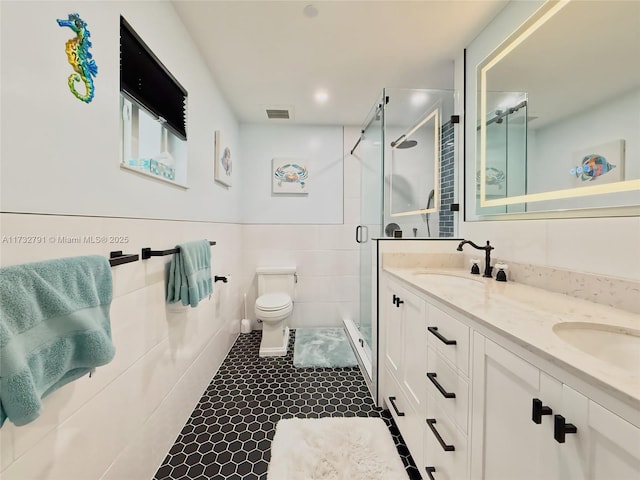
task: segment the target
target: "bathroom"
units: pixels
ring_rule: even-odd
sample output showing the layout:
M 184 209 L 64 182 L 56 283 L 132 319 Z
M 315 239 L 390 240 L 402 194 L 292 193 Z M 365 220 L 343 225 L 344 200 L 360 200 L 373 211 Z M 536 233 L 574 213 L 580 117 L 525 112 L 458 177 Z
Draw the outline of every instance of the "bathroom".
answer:
M 115 250 L 133 254 L 145 247 L 161 250 L 189 240 L 204 238 L 217 243 L 211 247 L 213 273 L 229 280 L 215 283 L 212 297 L 193 310 L 165 303 L 166 260 L 153 258 L 113 267 L 112 331 L 117 353 L 113 361 L 89 379 L 83 378 L 51 394 L 38 421 L 20 428 L 6 423 L 0 431 L 0 476 L 9 479 L 151 479 L 200 397 L 240 333 L 240 319 L 250 317 L 256 330 L 260 328 L 251 313 L 256 296 L 256 268 L 266 263 L 297 266 L 296 304 L 290 327 L 341 326 L 344 318 L 357 318 L 359 313 L 360 251 L 353 234 L 360 223 L 360 163 L 349 153 L 361 134 L 361 123 L 386 81 L 373 85 L 355 119 L 346 123 L 262 123 L 241 121 L 236 110 L 225 98 L 187 26 L 186 11 L 168 2 L 2 2 L 2 119 L 1 266 L 80 255 L 106 255 Z M 640 281 L 640 219 L 639 215 L 572 218 L 465 221 L 462 133 L 459 129 L 456 155 L 460 212 L 455 213 L 455 238 L 493 244 L 492 257 L 501 261 L 635 281 Z M 121 167 L 118 74 L 119 15 L 124 16 L 189 92 L 189 147 L 188 188 L 149 178 Z M 57 25 L 55 20 L 77 11 L 87 21 L 91 34 L 93 56 L 99 67 L 93 101 L 87 105 L 71 95 L 66 83 L 71 70 L 63 49 L 72 32 Z M 274 195 L 269 178 L 272 158 L 306 157 L 314 160 L 308 195 Z M 230 185 L 214 180 L 214 134 L 221 131 L 235 159 Z M 441 67 L 448 73 L 437 83 L 400 86 L 464 89 L 463 48 L 458 48 Z M 505 5 L 489 1 L 483 12 L 484 24 L 464 24 L 470 31 L 464 48 Z M 323 4 L 319 3 L 317 19 L 304 17 L 302 2 L 296 10 L 300 22 L 323 21 Z M 286 106 L 286 100 L 268 100 L 266 106 Z

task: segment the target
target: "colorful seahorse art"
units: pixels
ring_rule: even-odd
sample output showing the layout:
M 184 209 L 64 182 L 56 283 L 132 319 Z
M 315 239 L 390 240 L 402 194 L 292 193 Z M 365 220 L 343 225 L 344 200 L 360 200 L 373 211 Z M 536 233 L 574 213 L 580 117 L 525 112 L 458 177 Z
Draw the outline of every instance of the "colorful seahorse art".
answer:
M 616 168 L 616 165 L 608 162 L 605 157 L 597 154 L 589 154 L 584 157 L 580 165 L 570 170 L 570 174 L 574 175 L 584 182 L 588 181 L 592 181 Z
M 89 39 L 90 35 L 86 22 L 82 20 L 77 13 L 68 14 L 68 19 L 57 19 L 58 25 L 62 27 L 70 27 L 76 36 L 68 40 L 65 45 L 69 64 L 73 67 L 74 71 L 68 78 L 68 85 L 71 92 L 78 99 L 86 103 L 91 102 L 94 96 L 95 89 L 93 79 L 98 73 L 98 67 L 93 59 L 89 49 L 92 45 Z M 85 93 L 83 94 L 76 89 L 76 84 L 81 82 L 84 83 Z

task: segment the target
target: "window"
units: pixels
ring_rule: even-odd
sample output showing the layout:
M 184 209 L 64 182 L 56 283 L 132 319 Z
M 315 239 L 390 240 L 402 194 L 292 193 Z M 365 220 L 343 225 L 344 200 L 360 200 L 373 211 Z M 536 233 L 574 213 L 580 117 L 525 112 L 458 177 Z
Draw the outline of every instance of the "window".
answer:
M 121 163 L 124 167 L 180 184 L 186 184 L 187 141 L 186 118 L 187 92 L 156 57 L 126 21 L 120 16 L 120 100 L 123 150 Z

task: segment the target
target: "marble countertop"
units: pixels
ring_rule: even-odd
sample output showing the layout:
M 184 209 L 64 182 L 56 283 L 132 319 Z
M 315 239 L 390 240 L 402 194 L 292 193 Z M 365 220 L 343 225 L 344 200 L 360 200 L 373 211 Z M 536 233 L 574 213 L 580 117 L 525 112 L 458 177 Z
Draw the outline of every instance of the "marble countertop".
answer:
M 640 409 L 640 347 L 637 352 L 636 368 L 628 369 L 600 359 L 573 346 L 554 333 L 554 327 L 564 322 L 578 322 L 598 325 L 600 329 L 627 330 L 640 337 L 640 315 L 611 307 L 526 285 L 512 282 L 498 282 L 494 279 L 473 275 L 462 269 L 384 266 L 385 271 L 409 283 L 417 289 L 435 298 L 451 308 L 541 357 L 554 363 L 573 374 Z

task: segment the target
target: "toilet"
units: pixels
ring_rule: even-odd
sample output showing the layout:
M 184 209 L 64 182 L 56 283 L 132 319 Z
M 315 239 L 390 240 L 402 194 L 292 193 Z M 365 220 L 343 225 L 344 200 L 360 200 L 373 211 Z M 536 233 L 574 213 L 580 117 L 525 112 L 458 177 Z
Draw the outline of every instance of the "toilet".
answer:
M 258 279 L 258 297 L 255 303 L 255 314 L 258 321 L 262 323 L 262 337 L 259 352 L 259 357 L 286 356 L 289 339 L 289 330 L 287 322 L 293 311 L 293 303 L 296 280 L 296 267 L 259 267 L 256 271 Z

